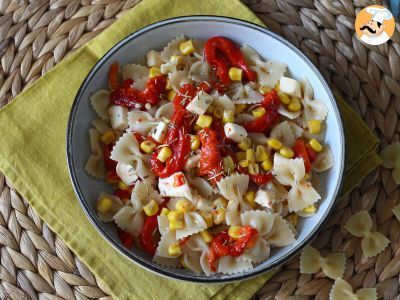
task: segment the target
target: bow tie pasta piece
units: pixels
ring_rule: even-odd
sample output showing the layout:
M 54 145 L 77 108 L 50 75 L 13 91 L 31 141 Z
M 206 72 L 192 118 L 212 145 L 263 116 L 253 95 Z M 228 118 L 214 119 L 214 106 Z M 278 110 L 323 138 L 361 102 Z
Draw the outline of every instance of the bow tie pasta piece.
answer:
M 203 197 L 207 199 L 209 199 L 211 196 L 215 191 L 212 186 L 208 183 L 209 182 L 201 177 L 195 176 L 196 177 L 191 177 L 188 173 L 186 177 L 188 182 L 194 189 L 196 189 L 199 194 Z
M 138 236 L 142 228 L 144 220 L 143 216 L 140 212 L 136 212 L 134 208 L 127 206 L 125 206 L 119 210 L 113 217 L 113 219 L 117 226 L 123 230 L 124 230 L 136 237 Z
M 304 178 L 305 174 L 305 169 L 303 159 L 299 158 L 291 159 L 287 159 L 276 153 L 274 156 L 274 162 L 272 171 L 278 181 L 283 185 L 293 185 L 299 182 Z
M 237 203 L 239 203 L 242 198 L 243 194 L 247 191 L 249 183 L 249 176 L 241 174 L 235 174 L 233 175 L 227 176 L 218 182 L 217 185 L 219 189 L 222 196 L 230 201 Z
M 301 87 L 303 96 L 303 98 L 312 99 L 314 98 L 314 93 L 313 88 L 309 80 L 305 77 L 304 78 L 300 80 Z
M 234 104 L 256 104 L 261 103 L 264 98 L 262 94 L 254 90 L 251 84 L 247 84 L 243 85 L 238 85 L 235 90 L 235 92 L 232 97 Z
M 400 183 L 400 167 L 396 167 L 398 168 L 393 169 L 392 174 L 393 179 L 395 182 L 395 183 L 399 185 Z
M 123 207 L 123 203 L 120 199 L 119 197 L 102 192 L 99 196 L 98 200 L 98 204 L 103 199 L 109 199 L 111 202 L 111 207 L 105 211 L 104 211 L 97 209 L 97 214 L 102 221 L 105 222 L 112 222 L 114 214 L 115 214 Z
M 148 67 L 137 64 L 126 64 L 128 65 L 123 65 L 122 70 L 122 76 L 123 80 L 131 79 L 134 81 L 144 78 L 147 80 L 149 73 L 149 69 Z
M 85 167 L 85 171 L 90 175 L 97 178 L 104 179 L 107 173 L 104 162 L 103 157 L 103 150 L 100 144 L 100 140 L 101 134 L 97 129 L 91 128 L 89 131 L 90 148 L 92 153 L 86 163 Z
M 130 164 L 136 157 L 143 158 L 143 154 L 139 151 L 139 144 L 135 136 L 130 132 L 125 132 L 118 140 L 115 145 L 111 153 L 111 159 L 121 163 Z
M 155 254 L 152 260 L 156 263 L 162 266 L 170 268 L 176 268 L 180 267 L 180 261 L 178 257 L 174 258 L 168 257 L 168 258 Z
M 189 213 L 184 213 L 184 225 L 182 229 L 177 229 L 176 232 L 176 237 L 178 240 L 186 237 L 200 232 L 208 228 L 204 220 L 200 214 L 195 212 L 187 212 Z
M 288 110 L 282 105 L 280 105 L 277 111 L 278 111 L 278 113 L 288 118 L 289 119 L 293 120 L 299 117 L 301 114 L 302 113 L 301 110 L 297 112 L 293 112 Z
M 185 39 L 183 35 L 181 35 L 177 37 L 169 42 L 163 49 L 161 53 L 161 55 L 162 59 L 166 62 L 169 62 L 172 55 L 181 55 L 181 53 L 179 47 L 181 43 L 185 41 Z
M 279 215 L 275 214 L 274 222 L 272 228 L 269 232 L 266 237 L 267 242 L 272 246 L 281 247 L 287 246 L 294 242 L 295 240 L 295 236 L 288 222 Z
M 174 91 L 178 92 L 179 89 L 182 85 L 192 83 L 192 81 L 189 77 L 189 71 L 183 70 L 179 70 L 168 74 L 168 80 L 170 81 L 171 87 L 172 87 Z
M 201 274 L 202 272 L 202 268 L 200 262 L 201 252 L 196 252 L 190 251 L 192 252 L 184 253 L 181 260 L 181 263 L 185 268 L 190 270 L 197 274 Z
M 215 272 L 212 271 L 208 263 L 208 260 L 209 250 L 207 249 L 203 251 L 200 257 L 200 264 L 202 268 L 202 271 L 208 276 L 209 276 L 215 273 Z
M 396 205 L 392 210 L 393 214 L 394 214 L 398 221 L 400 221 L 400 204 Z
M 168 119 L 170 119 L 172 116 L 174 111 L 173 110 L 173 104 L 172 102 L 168 102 L 166 103 L 161 105 L 157 110 L 155 114 L 155 119 L 159 120 L 163 120 L 163 118 Z
M 131 196 L 131 200 L 133 207 L 136 211 L 141 211 L 141 210 L 144 205 L 148 204 L 151 199 L 158 203 L 156 204 L 161 204 L 163 200 L 161 196 L 154 188 L 151 184 L 151 183 L 145 180 L 141 181 L 138 181 L 135 185 L 132 191 Z
M 309 120 L 318 120 L 322 121 L 325 120 L 328 114 L 328 110 L 324 103 L 322 101 L 318 100 L 312 100 L 305 98 L 301 101 L 304 107 L 304 114 L 306 119 Z
M 157 51 L 153 50 L 150 51 L 146 53 L 146 62 L 147 66 L 152 67 L 160 67 L 164 62 L 164 61 L 161 56 L 161 53 Z
M 253 228 L 257 229 L 258 232 L 260 236 L 266 236 L 271 230 L 273 226 L 275 217 L 272 213 L 264 211 L 256 210 L 251 210 L 253 211 L 248 211 L 241 214 L 241 221 L 243 225 L 243 226 L 248 225 Z
M 255 196 L 255 202 L 266 208 L 270 210 L 273 210 L 274 204 L 280 203 L 281 202 L 287 199 L 288 195 L 288 193 L 285 187 L 278 183 L 278 182 L 271 181 L 266 184 L 260 187 Z
M 303 133 L 303 129 L 298 126 L 292 122 L 289 121 L 285 121 L 280 123 L 273 128 L 270 133 L 270 138 L 274 138 L 279 140 L 280 141 L 285 145 L 291 147 L 293 146 L 297 138 L 301 137 Z
M 199 234 L 192 234 L 186 242 L 183 247 L 183 252 L 196 251 L 202 251 L 208 249 L 208 247 L 207 243 L 203 240 Z
M 232 100 L 225 94 L 221 96 L 218 95 L 218 93 L 216 94 L 212 94 L 213 98 L 214 96 L 214 100 L 213 104 L 215 108 L 220 108 L 223 110 L 235 110 L 235 106 Z
M 110 98 L 110 92 L 106 90 L 100 90 L 92 94 L 89 98 L 90 102 L 93 108 L 99 117 L 105 121 L 109 121 L 108 107 L 110 104 L 109 96 Z
M 197 83 L 205 81 L 209 81 L 211 77 L 211 67 L 207 62 L 197 61 L 191 65 L 189 71 L 189 75 L 192 81 L 197 82 Z
M 197 190 L 193 190 L 193 194 L 192 192 L 193 197 L 192 206 L 193 206 L 193 210 L 203 211 L 206 212 L 210 212 L 213 210 L 213 206 L 212 201 L 211 201 L 199 194 Z
M 261 59 L 260 58 L 259 54 L 252 48 L 249 46 L 245 44 L 244 44 L 240 49 L 244 56 L 247 63 L 252 66 L 256 65 L 256 62 Z
M 167 230 L 169 226 L 169 221 L 167 216 L 163 215 L 158 215 L 157 218 L 158 228 L 161 235 L 163 235 Z
M 371 232 L 372 226 L 372 221 L 370 216 L 367 211 L 364 210 L 357 213 L 350 217 L 348 221 L 346 222 L 345 227 L 351 234 L 357 237 L 362 237 L 361 243 L 361 247 L 365 256 L 368 257 L 373 257 L 381 252 L 387 247 L 390 242 L 385 236 L 378 232 Z
M 343 276 L 345 269 L 346 258 L 344 253 L 335 253 L 322 257 L 318 251 L 314 248 L 310 246 L 306 246 L 302 252 L 300 258 L 300 273 L 305 274 L 309 274 L 318 272 L 320 268 L 329 278 L 335 279 Z
M 94 128 L 98 130 L 101 134 L 103 134 L 108 131 L 111 131 L 112 129 L 104 120 L 99 117 L 98 117 L 94 119 L 91 124 L 92 124 Z
M 316 159 L 312 165 L 314 171 L 319 173 L 325 171 L 329 169 L 333 166 L 334 160 L 332 152 L 328 146 L 325 146 L 321 152 L 317 153 Z
M 367 288 L 359 289 L 355 294 L 351 286 L 351 285 L 341 278 L 337 278 L 330 292 L 329 300 L 374 300 L 378 299 L 377 297 L 377 293 L 375 288 Z
M 306 208 L 315 203 L 322 198 L 318 193 L 312 186 L 310 182 L 301 182 L 298 184 L 294 184 L 290 190 L 288 194 L 288 208 L 290 212 L 294 212 L 301 211 Z
M 400 143 L 396 143 L 389 145 L 384 149 L 381 151 L 380 155 L 383 161 L 383 162 L 382 166 L 386 168 L 399 168 L 400 166 Z
M 256 244 L 253 248 L 248 251 L 246 251 L 236 259 L 248 261 L 255 263 L 259 263 L 264 261 L 269 258 L 270 254 L 270 247 L 268 243 L 264 238 L 258 237 Z
M 193 39 L 192 42 L 193 46 L 195 50 L 194 49 L 193 55 L 199 60 L 203 61 L 203 52 L 205 41 L 197 39 Z
M 255 64 L 252 68 L 257 74 L 257 79 L 258 83 L 262 86 L 274 87 L 278 83 L 280 79 L 285 73 L 287 68 L 286 64 L 281 62 L 270 60 L 265 62 L 259 59 L 254 59 Z
M 229 256 L 224 256 L 219 259 L 218 267 L 218 271 L 219 273 L 228 274 L 234 274 L 253 269 L 253 264 L 249 261 L 244 260 L 240 260 L 235 257 L 230 256 L 228 255 Z
M 175 230 L 173 230 L 167 229 L 161 237 L 158 246 L 156 250 L 155 256 L 159 256 L 167 258 L 174 258 L 180 256 L 180 254 L 178 254 L 170 255 L 168 250 L 171 245 L 178 243 L 178 241 L 176 237 Z
M 148 113 L 143 111 L 133 110 L 128 113 L 128 119 L 129 131 L 133 132 L 137 132 L 143 135 L 147 135 L 155 124 L 153 117 Z

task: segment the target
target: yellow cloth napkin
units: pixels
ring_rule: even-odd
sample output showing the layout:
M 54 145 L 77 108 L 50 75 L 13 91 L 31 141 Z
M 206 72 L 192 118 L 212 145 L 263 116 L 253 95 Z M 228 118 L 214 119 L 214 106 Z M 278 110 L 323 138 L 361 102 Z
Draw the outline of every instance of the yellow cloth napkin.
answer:
M 65 149 L 65 139 L 67 120 L 72 102 L 80 85 L 91 68 L 105 52 L 121 39 L 139 28 L 162 19 L 184 15 L 202 14 L 207 15 L 224 15 L 244 19 L 262 25 L 261 21 L 242 4 L 238 0 L 200 1 L 158 0 L 144 0 L 108 29 L 57 65 L 0 112 L 0 128 L 4 129 L 0 137 L 0 168 L 18 190 L 30 203 L 39 215 L 57 235 L 61 237 L 74 252 L 108 288 L 114 297 L 120 299 L 211 299 L 247 299 L 262 286 L 271 274 L 266 274 L 250 280 L 238 283 L 205 285 L 188 283 L 166 279 L 144 270 L 126 259 L 110 246 L 97 232 L 87 219 L 80 207 L 72 189 L 67 169 Z M 346 129 L 347 151 L 348 159 L 344 192 L 348 191 L 381 162 L 374 151 L 378 142 L 366 126 L 343 101 L 339 100 Z

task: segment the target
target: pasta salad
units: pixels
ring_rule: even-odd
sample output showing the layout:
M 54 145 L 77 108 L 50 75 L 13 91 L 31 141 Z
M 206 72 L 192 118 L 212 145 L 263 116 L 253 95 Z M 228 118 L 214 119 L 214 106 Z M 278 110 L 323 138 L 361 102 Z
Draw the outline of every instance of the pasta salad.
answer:
M 114 222 L 118 229 L 118 236 L 127 248 L 136 247 L 148 253 L 156 263 L 169 267 L 189 269 L 194 272 L 209 275 L 216 273 L 231 274 L 248 270 L 269 258 L 271 248 L 286 247 L 296 240 L 299 219 L 315 215 L 321 197 L 316 188 L 318 173 L 328 170 L 333 164 L 333 156 L 328 146 L 323 143 L 328 111 L 322 101 L 314 99 L 312 86 L 305 78 L 299 81 L 285 76 L 287 65 L 281 62 L 263 59 L 255 50 L 246 45 L 240 47 L 228 38 L 217 36 L 204 41 L 177 36 L 160 51 L 151 50 L 147 53 L 144 64 L 134 63 L 121 66 L 116 62 L 110 66 L 108 76 L 109 89 L 95 92 L 89 100 L 97 115 L 89 131 L 91 154 L 85 167 L 88 174 L 107 181 L 115 187 L 114 194 L 100 193 L 96 206 L 99 218 L 105 222 Z

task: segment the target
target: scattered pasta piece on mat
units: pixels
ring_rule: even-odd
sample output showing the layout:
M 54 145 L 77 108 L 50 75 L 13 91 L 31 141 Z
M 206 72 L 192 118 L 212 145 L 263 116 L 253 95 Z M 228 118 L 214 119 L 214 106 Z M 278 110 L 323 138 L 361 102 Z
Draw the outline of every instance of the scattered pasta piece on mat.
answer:
M 385 148 L 385 150 L 384 148 L 380 154 L 381 158 L 382 158 L 383 162 L 382 166 L 386 168 L 393 169 L 392 174 L 392 176 L 396 184 L 400 184 L 400 143 L 396 143 L 389 145 Z
M 395 206 L 392 210 L 393 213 L 397 219 L 398 220 L 400 221 L 400 204 L 399 204 Z
M 330 293 L 329 300 L 373 300 L 377 299 L 377 293 L 375 288 L 366 288 L 360 289 L 354 293 L 351 285 L 341 278 L 337 278 L 332 288 Z

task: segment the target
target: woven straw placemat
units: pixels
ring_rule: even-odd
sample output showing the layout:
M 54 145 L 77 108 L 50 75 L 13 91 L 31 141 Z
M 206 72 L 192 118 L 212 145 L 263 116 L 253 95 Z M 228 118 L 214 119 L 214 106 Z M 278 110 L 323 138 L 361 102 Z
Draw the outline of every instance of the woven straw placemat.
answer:
M 393 41 L 380 46 L 365 46 L 356 38 L 353 25 L 356 13 L 367 5 L 381 3 L 376 1 L 358 0 L 321 1 L 303 0 L 244 0 L 246 4 L 264 21 L 269 28 L 285 37 L 303 51 L 319 68 L 333 89 L 339 92 L 380 138 L 383 147 L 390 143 L 399 141 L 400 127 L 400 26 L 397 22 Z M 0 0 L 0 106 L 5 105 L 68 54 L 100 33 L 139 1 L 95 0 L 37 0 L 30 3 L 25 1 Z M 90 272 L 71 252 L 61 240 L 50 231 L 46 224 L 42 222 L 29 205 L 14 189 L 4 176 L 0 173 L 0 299 L 70 299 L 107 298 L 107 292 Z M 357 189 L 339 203 L 313 245 L 324 253 L 345 251 L 347 258 L 345 278 L 355 289 L 362 287 L 376 287 L 380 298 L 400 300 L 399 291 L 400 256 L 400 224 L 393 216 L 390 209 L 399 202 L 399 187 L 393 182 L 389 169 L 379 168 L 367 177 Z M 262 299 L 327 299 L 333 282 L 320 273 L 313 275 L 299 274 L 297 257 L 283 267 L 256 295 Z M 369 259 L 362 256 L 359 240 L 344 230 L 343 225 L 350 215 L 362 209 L 368 210 L 372 216 L 374 227 L 390 239 L 390 246 L 377 256 Z

